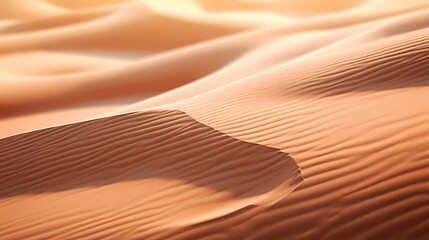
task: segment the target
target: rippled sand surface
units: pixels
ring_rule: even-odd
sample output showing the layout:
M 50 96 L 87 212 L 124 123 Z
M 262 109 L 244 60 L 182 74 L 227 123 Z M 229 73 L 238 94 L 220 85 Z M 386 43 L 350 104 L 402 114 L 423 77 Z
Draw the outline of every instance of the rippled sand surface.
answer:
M 0 239 L 353 239 L 429 239 L 429 2 L 425 0 L 269 0 L 146 0 L 1 0 L 0 6 Z

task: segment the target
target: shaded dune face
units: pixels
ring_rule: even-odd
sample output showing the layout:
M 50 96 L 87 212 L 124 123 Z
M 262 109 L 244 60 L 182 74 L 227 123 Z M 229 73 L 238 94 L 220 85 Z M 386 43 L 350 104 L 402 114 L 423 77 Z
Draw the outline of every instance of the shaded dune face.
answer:
M 40 238 L 51 237 L 66 239 L 107 237 L 112 234 L 120 238 L 149 238 L 162 229 L 169 229 L 214 219 L 241 210 L 270 206 L 293 191 L 302 180 L 298 166 L 292 158 L 276 149 L 235 139 L 197 122 L 181 111 L 150 111 L 116 116 L 41 130 L 18 135 L 0 140 L 0 213 L 0 239 Z
M 407 38 L 401 38 L 395 41 L 391 41 L 388 45 L 383 44 L 338 58 L 328 64 L 323 65 L 319 68 L 313 68 L 309 71 L 307 76 L 297 75 L 298 81 L 292 83 L 286 91 L 288 94 L 297 95 L 315 95 L 321 97 L 326 97 L 350 93 L 364 93 L 425 86 L 429 86 L 429 31 L 420 31 Z

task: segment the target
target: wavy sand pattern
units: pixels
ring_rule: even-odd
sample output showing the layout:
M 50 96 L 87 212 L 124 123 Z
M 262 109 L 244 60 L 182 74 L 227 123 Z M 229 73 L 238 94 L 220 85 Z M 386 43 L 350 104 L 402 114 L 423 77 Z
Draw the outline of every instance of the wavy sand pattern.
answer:
M 279 0 L 269 1 L 247 0 L 156 0 L 3 0 L 0 6 L 0 239 L 422 239 L 429 239 L 429 5 L 426 0 L 405 1 L 401 0 Z
M 128 237 L 146 238 L 163 228 L 197 223 L 227 215 L 247 207 L 272 205 L 293 190 L 302 181 L 298 166 L 288 155 L 275 149 L 241 141 L 225 135 L 195 121 L 181 111 L 149 111 L 116 116 L 26 133 L 0 140 L 2 170 L 1 174 L 0 209 L 5 214 L 0 221 L 2 227 L 1 236 L 12 239 L 35 238 L 103 238 L 115 232 L 125 232 Z M 131 227 L 125 223 L 133 221 L 142 225 Z M 72 221 L 84 212 L 85 220 Z M 52 225 L 56 228 L 47 231 Z M 167 196 L 178 196 L 171 199 Z

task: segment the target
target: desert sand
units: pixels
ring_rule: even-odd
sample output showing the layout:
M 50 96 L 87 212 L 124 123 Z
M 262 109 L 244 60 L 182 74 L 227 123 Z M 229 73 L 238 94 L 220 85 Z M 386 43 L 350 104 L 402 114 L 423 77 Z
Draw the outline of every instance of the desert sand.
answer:
M 0 0 L 0 239 L 328 239 L 429 239 L 429 1 L 423 0 L 157 0 Z

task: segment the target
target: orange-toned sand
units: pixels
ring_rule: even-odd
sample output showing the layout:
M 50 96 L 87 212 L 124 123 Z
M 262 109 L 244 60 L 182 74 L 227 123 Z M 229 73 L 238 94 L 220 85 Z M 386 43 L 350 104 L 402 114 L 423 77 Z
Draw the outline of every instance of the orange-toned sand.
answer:
M 155 0 L 0 0 L 0 239 L 348 239 L 429 239 L 429 1 L 422 0 Z

